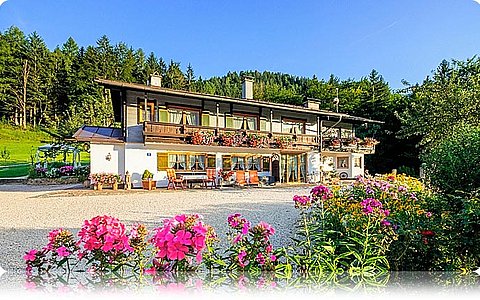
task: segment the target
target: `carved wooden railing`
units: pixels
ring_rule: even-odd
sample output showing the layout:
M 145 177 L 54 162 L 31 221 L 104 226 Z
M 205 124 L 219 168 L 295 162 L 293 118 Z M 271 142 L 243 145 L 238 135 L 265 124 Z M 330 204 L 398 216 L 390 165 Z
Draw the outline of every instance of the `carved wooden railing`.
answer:
M 252 135 L 266 138 L 268 142 L 266 147 L 279 148 L 278 143 L 282 144 L 281 147 L 290 148 L 314 148 L 318 149 L 319 145 L 319 140 L 316 135 L 298 134 L 271 132 L 254 130 L 243 130 L 227 128 L 217 128 L 201 126 L 195 126 L 180 124 L 176 124 L 156 122 L 144 122 L 143 131 L 145 140 L 166 142 L 170 141 L 174 143 L 192 143 L 192 135 L 196 132 L 203 134 L 208 134 L 216 138 L 226 135 L 242 135 L 246 137 Z M 369 145 L 359 143 L 355 144 L 349 144 L 347 139 L 338 140 L 337 144 L 333 143 L 332 139 L 327 138 L 323 140 L 322 151 L 349 152 L 354 152 L 373 153 L 375 150 L 375 145 L 367 144 Z M 248 147 L 248 142 L 241 146 Z

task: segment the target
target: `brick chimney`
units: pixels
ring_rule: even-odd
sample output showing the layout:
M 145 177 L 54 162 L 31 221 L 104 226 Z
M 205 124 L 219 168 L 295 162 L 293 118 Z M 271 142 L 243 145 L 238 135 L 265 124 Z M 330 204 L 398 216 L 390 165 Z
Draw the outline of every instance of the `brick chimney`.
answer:
M 253 82 L 254 78 L 250 76 L 243 76 L 242 79 L 242 99 L 253 99 Z

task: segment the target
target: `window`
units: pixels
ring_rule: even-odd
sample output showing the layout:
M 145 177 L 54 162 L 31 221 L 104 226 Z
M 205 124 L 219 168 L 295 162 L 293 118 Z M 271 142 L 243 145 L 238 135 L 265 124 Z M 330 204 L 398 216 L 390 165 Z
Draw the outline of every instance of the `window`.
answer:
M 138 100 L 137 105 L 137 117 L 138 123 L 141 123 L 145 121 L 156 121 L 155 100 L 147 100 L 146 110 L 146 114 L 145 111 L 145 100 Z
M 178 124 L 183 124 L 195 126 L 198 126 L 200 121 L 200 112 L 197 110 L 191 110 L 180 108 L 170 108 L 169 107 L 168 112 L 169 118 L 168 116 L 169 123 Z
M 232 170 L 245 170 L 245 159 L 244 157 L 232 156 L 231 158 Z
M 251 157 L 247 157 L 247 169 L 250 170 L 255 170 L 260 171 L 260 157 L 259 157 L 249 156 Z
M 231 118 L 233 123 L 231 127 L 235 129 L 253 130 L 257 130 L 258 128 L 258 117 L 254 116 L 242 115 L 235 115 Z
M 353 166 L 358 168 L 362 168 L 362 166 L 361 157 L 354 157 L 353 160 Z
M 263 171 L 270 171 L 270 158 L 268 157 L 263 157 L 262 160 L 262 167 Z
M 232 163 L 231 158 L 231 156 L 227 156 L 225 155 L 223 156 L 222 157 L 222 166 L 223 170 L 231 170 Z
M 282 131 L 283 133 L 302 134 L 305 132 L 305 121 L 288 119 L 283 119 L 282 122 Z
M 347 169 L 349 168 L 348 161 L 349 161 L 348 157 L 337 157 L 337 169 Z
M 207 155 L 207 167 L 210 168 L 215 168 L 216 166 L 216 156 L 211 154 L 209 155 Z
M 168 163 L 169 167 L 178 170 L 185 170 L 186 168 L 186 155 L 184 154 L 169 154 L 168 157 Z
M 189 169 L 192 170 L 205 170 L 205 155 L 189 155 Z

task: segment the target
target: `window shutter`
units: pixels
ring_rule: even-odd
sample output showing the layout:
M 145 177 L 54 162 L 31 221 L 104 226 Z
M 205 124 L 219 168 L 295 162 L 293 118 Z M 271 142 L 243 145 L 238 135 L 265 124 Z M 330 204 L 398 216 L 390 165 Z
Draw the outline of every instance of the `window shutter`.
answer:
M 157 155 L 157 170 L 159 171 L 163 171 L 167 169 L 168 167 L 168 153 L 164 153 L 158 152 Z

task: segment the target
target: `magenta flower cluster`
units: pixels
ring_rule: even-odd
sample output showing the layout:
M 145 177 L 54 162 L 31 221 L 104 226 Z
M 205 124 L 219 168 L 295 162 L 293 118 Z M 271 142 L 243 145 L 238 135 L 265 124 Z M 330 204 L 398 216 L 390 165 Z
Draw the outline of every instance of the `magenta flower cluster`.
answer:
M 329 187 L 322 185 L 320 185 L 315 187 L 310 191 L 312 199 L 319 200 L 326 200 L 334 196 L 333 195 L 333 194 Z
M 232 243 L 228 252 L 232 253 L 231 260 L 233 263 L 242 269 L 256 268 L 258 267 L 263 270 L 273 270 L 277 258 L 274 254 L 273 247 L 271 244 L 270 239 L 275 233 L 275 229 L 269 224 L 263 221 L 252 227 L 250 222 L 239 214 L 233 214 L 228 217 L 228 224 L 231 229 Z
M 125 226 L 125 225 L 116 218 L 104 215 L 95 217 L 90 220 L 85 220 L 83 225 L 78 234 L 80 238 L 79 245 L 82 245 L 86 252 L 91 251 L 99 250 L 104 252 L 108 252 L 112 251 L 118 253 L 132 252 L 133 248 L 129 244 L 129 240 Z
M 311 206 L 312 205 L 312 201 L 310 197 L 311 196 L 301 195 L 303 196 L 298 195 L 294 195 L 293 199 L 296 208 L 307 208 Z
M 391 224 L 388 220 L 384 219 L 390 215 L 390 211 L 387 209 L 383 209 L 383 206 L 381 202 L 373 198 L 368 198 L 363 200 L 360 204 L 362 208 L 362 212 L 367 215 L 373 214 L 377 214 L 381 219 L 380 224 L 384 226 L 390 226 Z
M 193 214 L 195 215 L 178 215 L 173 218 L 165 220 L 163 227 L 157 228 L 156 233 L 152 239 L 152 241 L 157 250 L 156 254 L 156 258 L 162 260 L 180 261 L 185 259 L 188 256 L 195 256 L 198 264 L 202 261 L 202 252 L 206 246 L 206 242 L 208 227 L 202 223 L 199 215 Z

